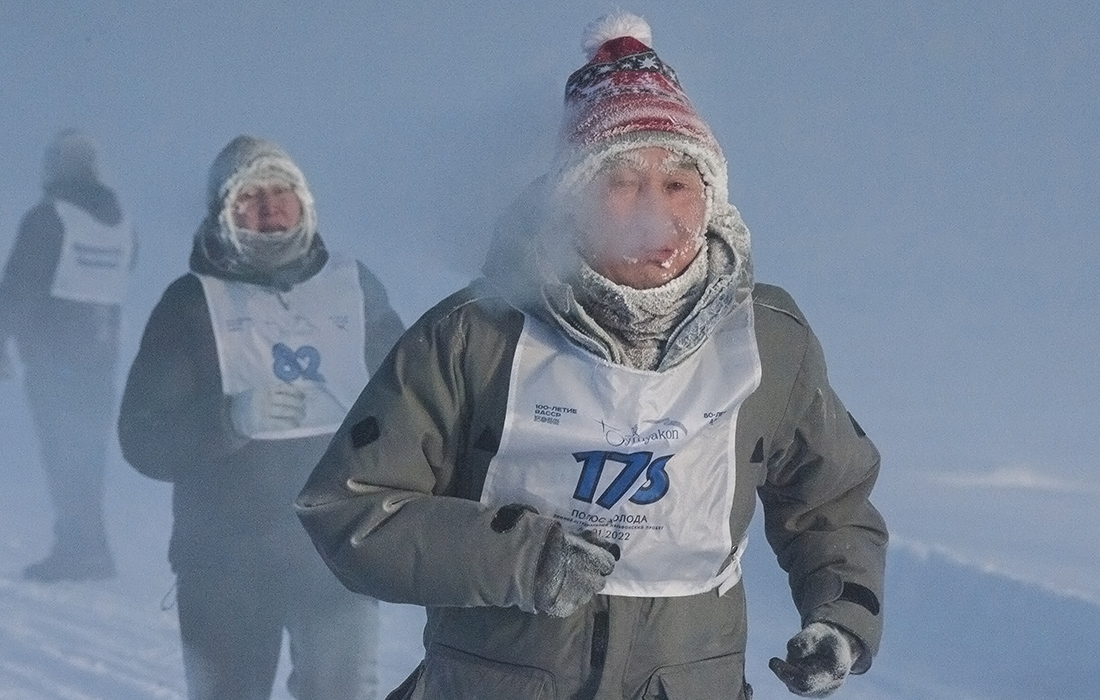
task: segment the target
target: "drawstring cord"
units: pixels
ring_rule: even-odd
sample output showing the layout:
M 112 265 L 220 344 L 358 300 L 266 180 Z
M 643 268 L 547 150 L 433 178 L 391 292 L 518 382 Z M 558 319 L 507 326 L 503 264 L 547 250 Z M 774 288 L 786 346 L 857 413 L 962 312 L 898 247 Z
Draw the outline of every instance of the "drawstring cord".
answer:
M 175 594 L 177 589 L 177 583 L 175 581 L 170 588 L 165 594 L 162 599 L 159 606 L 162 611 L 168 611 L 174 608 L 177 602 Z

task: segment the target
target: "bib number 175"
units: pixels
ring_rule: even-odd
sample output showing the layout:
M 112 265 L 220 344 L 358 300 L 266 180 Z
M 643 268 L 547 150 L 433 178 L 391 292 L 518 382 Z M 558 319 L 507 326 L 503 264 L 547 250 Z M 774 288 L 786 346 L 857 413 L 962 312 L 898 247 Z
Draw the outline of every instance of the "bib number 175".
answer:
M 582 463 L 581 472 L 573 497 L 587 503 L 594 503 L 606 509 L 610 509 L 625 497 L 638 480 L 644 475 L 646 480 L 629 498 L 630 502 L 640 505 L 651 504 L 661 499 L 668 492 L 669 480 L 665 468 L 672 455 L 661 456 L 654 459 L 652 452 L 625 453 L 610 451 L 573 452 L 574 459 Z M 622 464 L 621 470 L 597 498 L 596 493 L 604 469 L 608 462 Z

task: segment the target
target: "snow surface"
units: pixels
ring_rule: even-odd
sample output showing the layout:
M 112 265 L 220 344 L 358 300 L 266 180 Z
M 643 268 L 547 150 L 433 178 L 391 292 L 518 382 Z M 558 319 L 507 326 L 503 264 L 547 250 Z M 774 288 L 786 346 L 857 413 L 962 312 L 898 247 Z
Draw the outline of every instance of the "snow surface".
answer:
M 108 467 L 106 510 L 111 543 L 119 566 L 119 576 L 111 581 L 45 584 L 21 580 L 22 567 L 42 557 L 49 548 L 51 517 L 43 479 L 36 464 L 34 434 L 16 382 L 0 383 L 0 406 L 5 406 L 0 441 L 5 447 L 7 466 L 0 479 L 0 700 L 174 700 L 186 697 L 171 574 L 166 557 L 170 525 L 170 486 L 144 478 L 127 466 L 115 448 Z M 380 687 L 388 689 L 397 685 L 422 658 L 420 635 L 424 616 L 421 608 L 382 604 L 379 667 Z M 290 700 L 285 684 L 289 660 L 285 645 L 272 698 Z
M 0 577 L 0 609 L 5 610 L 0 622 L 0 700 L 173 700 L 186 697 L 175 611 L 162 609 L 153 596 L 138 601 L 115 585 L 96 583 L 35 584 Z M 416 665 L 420 648 L 417 631 L 423 621 L 422 610 L 409 606 L 383 605 L 381 635 L 385 642 L 379 653 L 379 670 L 382 686 L 390 690 Z M 284 647 L 280 678 L 271 697 L 283 700 L 289 698 L 284 683 L 289 661 Z

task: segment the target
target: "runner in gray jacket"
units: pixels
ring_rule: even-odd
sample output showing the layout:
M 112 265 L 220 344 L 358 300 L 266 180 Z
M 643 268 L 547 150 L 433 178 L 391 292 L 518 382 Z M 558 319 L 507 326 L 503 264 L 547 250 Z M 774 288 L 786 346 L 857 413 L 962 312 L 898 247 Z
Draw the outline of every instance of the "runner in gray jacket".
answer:
M 763 502 L 767 537 L 788 577 L 803 627 L 770 667 L 793 693 L 821 698 L 869 667 L 879 644 L 886 528 L 868 498 L 880 466 L 877 451 L 828 385 L 821 347 L 788 293 L 752 280 L 748 231 L 727 198 L 725 158 L 671 71 L 652 50 L 648 25 L 631 15 L 614 15 L 591 25 L 586 43 L 591 61 L 567 81 L 564 135 L 557 164 L 504 218 L 480 279 L 426 313 L 403 337 L 353 407 L 297 501 L 300 517 L 328 565 L 348 588 L 389 601 L 427 606 L 426 659 L 390 698 L 441 699 L 748 699 L 752 690 L 744 680 L 745 604 L 739 561 L 757 497 Z

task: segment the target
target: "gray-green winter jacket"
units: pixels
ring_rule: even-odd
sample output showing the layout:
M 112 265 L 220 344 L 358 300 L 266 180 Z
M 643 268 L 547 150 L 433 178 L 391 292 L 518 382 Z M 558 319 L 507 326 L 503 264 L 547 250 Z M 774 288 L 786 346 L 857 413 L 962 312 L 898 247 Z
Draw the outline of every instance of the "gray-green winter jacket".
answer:
M 560 276 L 562 243 L 550 226 L 536 190 L 505 218 L 486 267 L 487 276 L 438 304 L 405 333 L 356 402 L 297 500 L 298 514 L 326 562 L 348 588 L 391 602 L 427 606 L 424 663 L 392 697 L 422 700 L 607 700 L 748 698 L 743 676 L 746 629 L 744 590 L 740 583 L 721 596 L 716 591 L 681 597 L 648 598 L 598 595 L 566 619 L 531 613 L 536 567 L 553 518 L 528 513 L 516 518 L 497 517 L 498 509 L 479 504 L 486 473 L 502 437 L 514 351 L 527 313 L 543 318 L 588 351 L 615 363 L 614 351 L 576 301 L 568 279 Z M 743 539 L 759 497 L 764 507 L 766 535 L 789 579 L 792 596 L 804 624 L 826 620 L 856 635 L 865 648 L 853 671 L 867 670 L 881 638 L 883 577 L 887 535 L 883 520 L 868 499 L 880 466 L 877 450 L 828 385 L 822 349 L 792 297 L 778 287 L 752 283 L 747 231 L 734 208 L 724 204 L 708 229 L 709 278 L 698 306 L 671 335 L 658 371 L 696 349 L 724 314 L 752 294 L 762 382 L 738 411 L 736 430 L 736 491 L 729 519 L 732 543 Z

